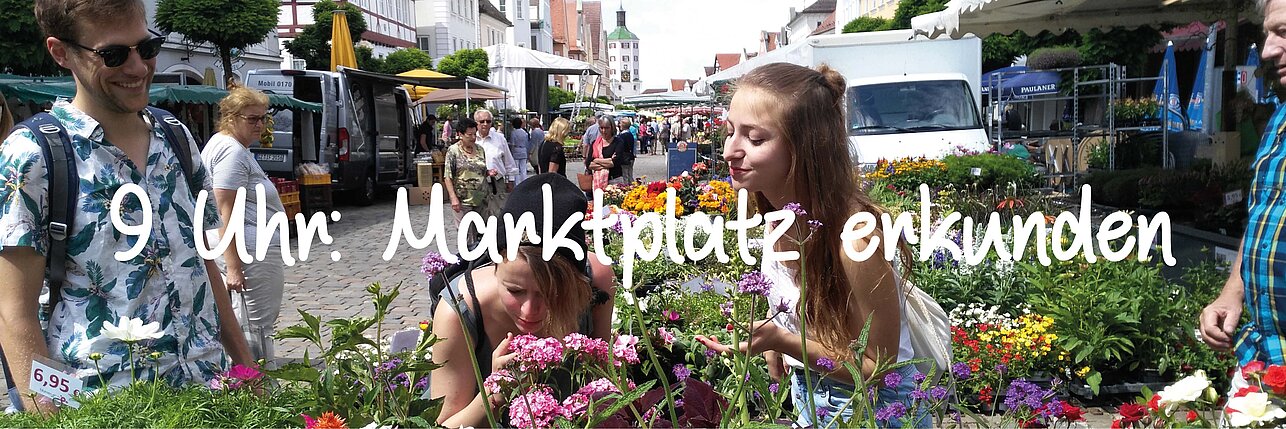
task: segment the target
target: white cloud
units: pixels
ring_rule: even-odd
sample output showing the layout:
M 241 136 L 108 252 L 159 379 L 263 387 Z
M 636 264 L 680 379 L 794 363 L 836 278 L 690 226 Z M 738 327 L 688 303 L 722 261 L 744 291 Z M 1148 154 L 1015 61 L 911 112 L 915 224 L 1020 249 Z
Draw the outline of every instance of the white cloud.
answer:
M 604 0 L 602 6 L 604 31 L 609 33 L 617 26 L 616 13 L 622 3 L 627 13 L 626 20 L 627 27 L 640 38 L 640 78 L 643 82 L 643 88 L 669 88 L 669 79 L 698 79 L 704 76 L 704 67 L 713 65 L 715 53 L 740 53 L 744 50 L 756 51 L 760 31 L 778 31 L 787 24 L 790 8 L 802 6 L 793 0 Z

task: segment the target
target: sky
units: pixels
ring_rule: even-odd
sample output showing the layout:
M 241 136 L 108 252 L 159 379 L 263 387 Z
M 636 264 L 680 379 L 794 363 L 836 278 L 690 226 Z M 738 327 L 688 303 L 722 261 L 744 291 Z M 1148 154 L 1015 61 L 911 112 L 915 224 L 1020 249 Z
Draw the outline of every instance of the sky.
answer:
M 803 2 L 798 0 L 602 0 L 603 30 L 609 33 L 616 27 L 616 13 L 622 2 L 626 8 L 626 27 L 640 38 L 640 77 L 644 89 L 659 88 L 669 89 L 669 79 L 699 79 L 705 75 L 703 67 L 713 66 L 715 53 L 741 53 L 743 49 L 752 50 L 757 45 L 760 31 L 778 31 L 788 23 L 790 7 L 800 7 Z

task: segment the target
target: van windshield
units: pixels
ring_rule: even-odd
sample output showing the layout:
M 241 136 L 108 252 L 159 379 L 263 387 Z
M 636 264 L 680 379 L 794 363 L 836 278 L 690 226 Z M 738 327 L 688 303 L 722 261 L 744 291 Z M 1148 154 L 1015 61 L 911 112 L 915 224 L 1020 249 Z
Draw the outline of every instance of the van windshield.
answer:
M 960 80 L 942 80 L 938 81 L 918 81 L 872 84 L 850 87 L 847 92 L 849 136 L 972 129 L 982 129 L 978 114 L 968 83 Z

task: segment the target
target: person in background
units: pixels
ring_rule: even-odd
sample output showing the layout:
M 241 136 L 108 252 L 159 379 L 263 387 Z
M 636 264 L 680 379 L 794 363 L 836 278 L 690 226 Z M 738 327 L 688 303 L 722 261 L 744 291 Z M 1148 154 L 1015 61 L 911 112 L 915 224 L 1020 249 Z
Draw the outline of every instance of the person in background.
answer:
M 567 178 L 566 165 L 566 158 L 563 143 L 567 136 L 570 130 L 570 123 L 566 118 L 558 117 L 551 125 L 549 133 L 545 134 L 545 140 L 540 147 L 538 158 L 539 173 L 557 173 Z
M 438 145 L 435 143 L 436 127 L 437 119 L 435 115 L 429 114 L 426 118 L 417 128 L 417 136 L 416 138 L 417 144 L 415 152 L 417 154 L 430 151 Z
M 636 158 L 637 148 L 637 126 L 632 124 L 632 120 L 628 117 L 622 117 L 618 125 L 620 131 L 613 140 L 613 145 L 617 145 L 617 139 L 622 147 L 616 150 L 625 150 L 623 162 L 621 165 L 621 177 L 624 184 L 628 184 L 633 183 L 634 179 L 633 172 L 633 166 Z
M 197 193 L 212 190 L 210 178 L 188 129 L 180 123 L 177 134 L 148 109 L 149 91 L 165 37 L 148 30 L 147 8 L 142 0 L 35 0 L 34 13 L 45 49 L 59 66 L 69 70 L 76 84 L 74 98 L 54 101 L 51 112 L 68 134 L 68 143 L 79 156 L 73 157 L 80 186 L 68 214 L 73 226 L 65 255 L 51 255 L 50 204 L 66 204 L 61 198 L 51 203 L 49 170 L 34 132 L 24 127 L 9 131 L 0 148 L 0 197 L 0 299 L 0 342 L 9 368 L 21 398 L 14 406 L 33 412 L 55 412 L 52 403 L 34 400 L 28 384 L 33 358 L 45 358 L 64 365 L 84 384 L 86 392 L 133 383 L 135 376 L 175 386 L 209 383 L 234 364 L 254 365 L 215 261 L 201 259 L 194 244 L 194 234 L 220 227 L 213 199 L 206 200 L 201 217 L 196 216 Z M 103 227 L 114 191 L 124 184 L 138 185 L 161 210 L 154 211 L 145 249 L 133 259 L 118 262 L 114 254 L 129 251 L 140 236 L 110 233 L 110 223 Z M 156 327 L 161 336 L 148 343 L 163 347 L 160 358 L 135 366 L 119 340 L 109 337 L 105 324 L 123 325 L 128 317 Z M 65 275 L 46 329 L 42 329 L 40 297 L 50 257 L 65 257 Z M 142 219 L 143 211 L 131 196 L 118 212 L 126 219 Z M 92 352 L 103 353 L 97 362 L 85 358 Z M 191 164 L 191 177 L 176 167 Z M 95 311 L 84 306 L 86 299 L 93 299 Z M 185 147 L 191 156 L 185 160 L 178 158 Z M 77 233 L 84 242 L 73 249 Z
M 457 213 L 457 220 L 462 220 L 467 212 L 477 212 L 485 218 L 493 213 L 488 212 L 488 201 L 497 183 L 494 178 L 499 176 L 499 171 L 489 167 L 487 149 L 476 143 L 479 124 L 468 118 L 461 118 L 453 127 L 457 132 L 458 141 L 448 149 L 445 159 L 444 184 L 448 192 L 452 208 Z M 478 231 L 473 231 L 468 244 L 477 244 L 479 237 Z
M 496 184 L 487 188 L 489 194 L 486 213 L 495 213 L 499 211 L 508 195 L 512 190 L 518 174 L 518 168 L 505 138 L 503 134 L 493 129 L 494 121 L 492 113 L 485 109 L 479 109 L 474 114 L 473 118 L 477 126 L 477 136 L 476 143 L 486 149 L 487 168 L 498 173 L 487 178 Z
M 587 167 L 597 152 L 593 151 L 593 146 L 600 134 L 601 115 L 596 114 L 591 117 L 586 119 L 589 125 L 582 137 L 582 154 Z
M 668 147 L 671 142 L 671 138 L 672 134 L 670 121 L 666 120 L 661 121 L 660 129 L 658 132 L 662 153 L 668 152 Z M 656 153 L 654 149 L 653 153 Z
M 533 170 L 540 172 L 541 168 L 538 163 L 539 152 L 545 140 L 545 132 L 542 127 L 541 122 L 539 117 L 532 117 L 528 119 L 529 134 L 528 151 L 528 159 Z
M 203 163 L 213 178 L 214 198 L 224 227 L 220 231 L 221 236 L 227 236 L 239 189 L 245 189 L 246 195 L 243 211 L 244 233 L 240 236 L 234 235 L 219 264 L 227 289 L 236 293 L 232 295 L 233 310 L 245 330 L 252 357 L 257 361 L 264 360 L 272 367 L 274 356 L 273 330 L 281 308 L 284 291 L 284 262 L 281 258 L 281 229 L 266 230 L 267 225 L 258 225 L 258 210 L 262 205 L 268 218 L 286 212 L 275 185 L 262 169 L 248 148 L 259 141 L 267 117 L 268 97 L 257 90 L 235 86 L 219 104 L 220 117 L 218 123 L 219 132 L 212 136 L 201 153 Z M 266 234 L 271 236 L 266 260 L 243 262 L 238 253 L 238 245 L 243 244 L 252 256 L 258 247 L 259 237 Z M 264 199 L 258 199 L 256 185 L 263 185 Z
M 519 117 L 515 117 L 510 120 L 510 124 L 512 128 L 509 141 L 509 147 L 516 166 L 517 172 L 515 183 L 521 183 L 527 176 L 528 159 L 530 151 L 530 133 L 525 129 L 526 121 Z
M 625 183 L 621 179 L 621 167 L 625 162 L 627 150 L 618 146 L 618 140 L 613 137 L 618 135 L 615 123 L 610 116 L 605 115 L 600 117 L 598 125 L 598 135 L 585 158 L 587 170 L 593 173 L 593 189 L 604 189 L 609 183 Z
M 842 241 L 839 228 L 855 213 L 872 213 L 878 221 L 883 210 L 852 180 L 853 161 L 847 154 L 847 129 L 842 111 L 846 86 L 842 75 L 824 64 L 815 70 L 785 62 L 760 66 L 740 78 L 728 111 L 729 136 L 723 154 L 730 167 L 733 187 L 751 192 L 761 214 L 784 209 L 796 211 L 795 227 L 786 232 L 788 238 L 776 241 L 776 251 L 797 251 L 807 254 L 805 261 L 764 262 L 761 272 L 772 284 L 766 292 L 769 302 L 780 303 L 793 311 L 769 314 L 773 323 L 757 323 L 747 342 L 727 346 L 710 337 L 696 336 L 698 341 L 715 351 L 726 353 L 739 346 L 750 353 L 766 355 L 770 378 L 784 377 L 783 359 L 792 369 L 792 397 L 799 427 L 845 426 L 854 409 L 846 406 L 855 389 L 851 374 L 842 365 L 853 363 L 865 380 L 885 375 L 874 371 L 883 365 L 915 359 L 908 322 L 903 313 L 903 280 L 910 265 L 910 253 L 904 242 L 872 242 L 886 225 L 879 223 L 873 235 Z M 909 363 L 895 370 L 900 376 L 897 383 L 880 383 L 873 408 L 882 410 L 896 402 L 910 409 L 918 369 Z M 862 252 L 869 246 L 898 246 L 901 266 L 878 256 L 857 262 L 845 256 L 848 251 Z M 849 345 L 867 331 L 865 352 L 857 356 Z M 928 428 L 932 423 L 932 417 L 919 413 L 912 425 Z M 807 321 L 807 337 L 800 336 L 800 318 Z M 807 294 L 801 296 L 801 279 L 807 279 Z M 801 341 L 808 341 L 807 356 L 801 354 Z M 821 222 L 815 232 L 805 222 Z M 889 427 L 900 426 L 901 420 L 889 420 Z

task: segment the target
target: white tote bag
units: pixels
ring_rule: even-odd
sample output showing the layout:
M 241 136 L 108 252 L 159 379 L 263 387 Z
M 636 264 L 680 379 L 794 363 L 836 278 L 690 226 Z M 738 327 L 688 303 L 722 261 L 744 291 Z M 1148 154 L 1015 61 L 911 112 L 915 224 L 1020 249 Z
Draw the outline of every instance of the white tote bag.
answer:
M 908 323 L 912 346 L 916 358 L 926 358 L 931 360 L 915 365 L 921 373 L 928 375 L 930 370 L 936 370 L 934 379 L 950 369 L 952 358 L 950 323 L 946 313 L 933 297 L 908 281 L 904 281 L 905 297 L 904 316 Z

